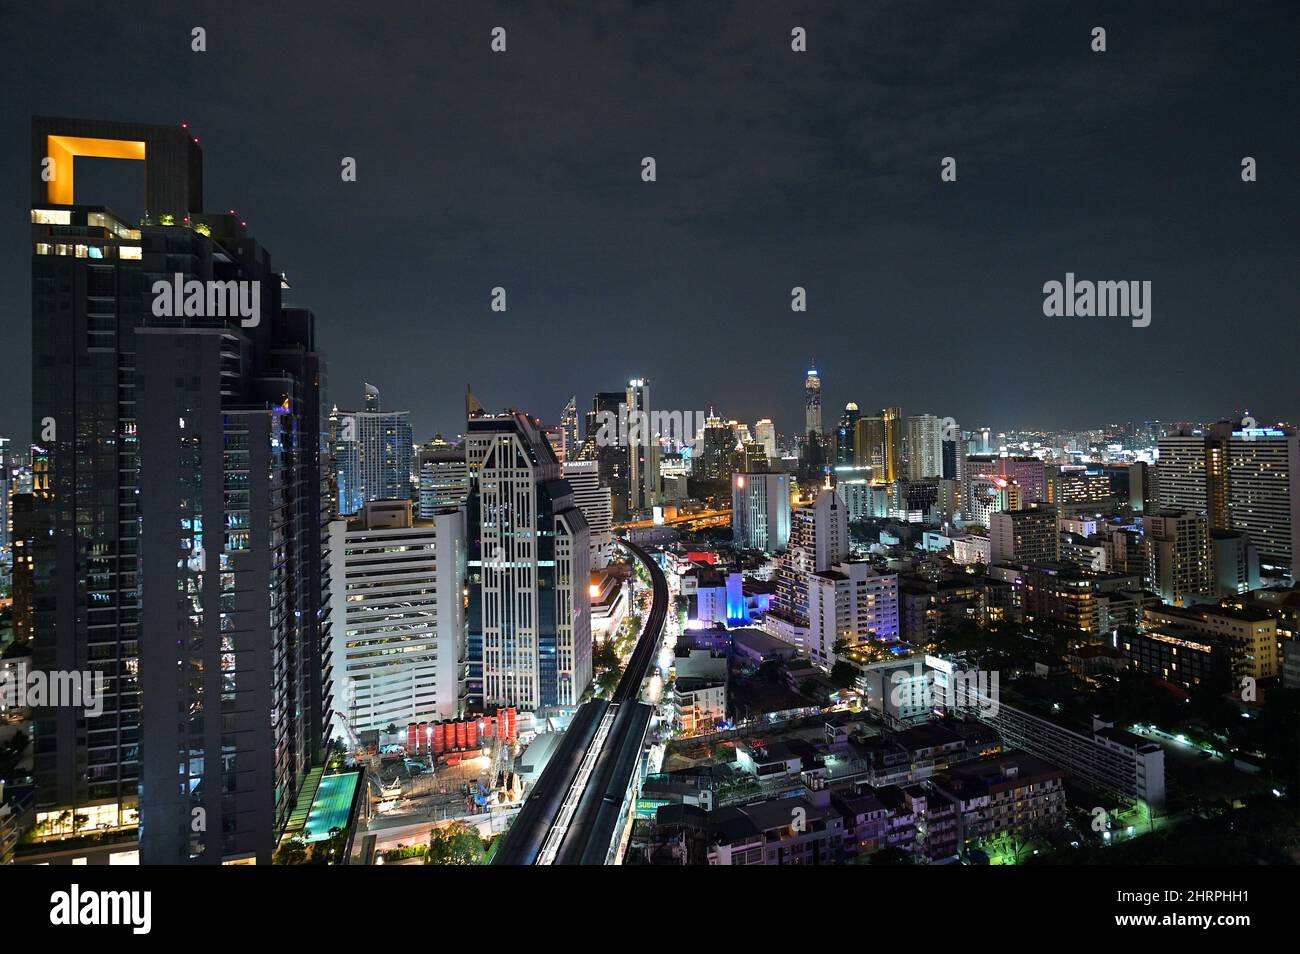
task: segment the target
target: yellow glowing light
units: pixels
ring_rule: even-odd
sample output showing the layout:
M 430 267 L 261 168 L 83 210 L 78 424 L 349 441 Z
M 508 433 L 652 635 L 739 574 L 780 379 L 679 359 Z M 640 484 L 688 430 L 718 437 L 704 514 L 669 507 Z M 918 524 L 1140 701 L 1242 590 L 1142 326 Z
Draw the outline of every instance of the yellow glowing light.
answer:
M 47 135 L 47 154 L 53 161 L 53 176 L 48 183 L 48 201 L 53 204 L 64 205 L 74 205 L 74 158 L 80 156 L 86 157 L 142 160 L 146 158 L 146 142 L 56 135 Z
M 744 488 L 745 484 L 744 476 L 738 476 L 736 479 L 736 486 L 739 488 Z

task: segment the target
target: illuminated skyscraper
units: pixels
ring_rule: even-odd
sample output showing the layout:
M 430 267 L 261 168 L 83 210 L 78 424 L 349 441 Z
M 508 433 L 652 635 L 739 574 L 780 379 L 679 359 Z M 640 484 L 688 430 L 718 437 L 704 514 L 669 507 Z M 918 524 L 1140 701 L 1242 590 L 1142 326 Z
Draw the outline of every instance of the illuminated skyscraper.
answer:
M 600 483 L 610 489 L 615 521 L 621 522 L 629 519 L 629 479 L 630 469 L 628 449 L 625 441 L 618 438 L 624 429 L 620 422 L 626 422 L 626 392 L 599 392 L 594 395 L 591 409 L 587 414 L 585 441 L 582 454 L 583 458 L 597 460 Z M 608 424 L 615 421 L 612 431 Z
M 943 445 L 940 419 L 933 415 L 925 414 L 912 416 L 907 419 L 907 439 L 908 479 L 915 480 L 943 476 Z
M 321 394 L 325 363 L 316 348 L 312 312 L 281 305 L 283 279 L 237 217 L 201 212 L 202 157 L 196 140 L 180 127 L 36 117 L 32 122 L 33 424 L 40 481 L 33 511 L 34 669 L 96 672 L 106 680 L 101 713 L 64 705 L 36 711 L 34 751 L 38 825 L 45 834 L 99 837 L 138 828 L 144 863 L 269 862 L 309 769 L 322 758 L 329 710 L 329 619 L 321 602 L 329 567 L 323 556 Z M 75 155 L 133 158 L 144 163 L 146 217 L 138 228 L 72 195 Z M 181 283 L 205 282 L 207 294 L 195 310 L 160 308 L 178 271 Z M 214 289 L 234 292 L 258 316 L 214 304 Z M 49 182 L 41 175 L 50 156 L 61 171 Z
M 885 482 L 891 483 L 906 476 L 903 470 L 904 424 L 901 407 L 888 407 L 881 410 L 881 420 L 883 428 L 884 451 L 883 456 L 884 471 L 883 478 Z
M 591 680 L 591 640 L 589 594 L 589 527 L 553 451 L 533 419 L 514 411 L 471 418 L 467 424 L 466 442 L 471 484 L 467 515 L 469 652 L 468 701 L 471 708 L 510 705 L 528 709 L 575 705 Z
M 781 557 L 777 571 L 777 585 L 771 614 L 779 632 L 786 635 L 801 649 L 805 649 L 804 633 L 809 625 L 808 600 L 809 578 L 812 574 L 827 570 L 834 564 L 848 559 L 850 548 L 848 525 L 848 509 L 837 488 L 823 487 L 817 499 L 813 504 L 796 508 L 792 513 L 788 552 Z
M 880 574 L 869 562 L 845 560 L 809 576 L 808 601 L 810 624 L 805 650 L 813 661 L 826 667 L 835 662 L 834 644 L 841 641 L 854 645 L 869 641 L 892 641 L 898 639 L 900 631 L 898 575 L 893 573 Z
M 1061 553 L 1057 511 L 1051 507 L 1008 510 L 992 513 L 988 523 L 992 562 L 1017 564 L 1048 563 L 1059 562 Z
M 1158 484 L 1155 504 L 1161 508 L 1183 510 L 1204 513 L 1207 509 L 1206 464 L 1206 438 L 1204 434 L 1182 431 L 1159 437 L 1157 470 Z
M 766 456 L 771 459 L 775 459 L 779 456 L 777 448 L 774 424 L 770 419 L 765 418 L 758 421 L 755 425 L 753 433 L 754 439 L 764 445 Z
M 469 490 L 469 473 L 463 444 L 454 445 L 436 437 L 419 447 L 417 459 L 419 469 L 418 516 L 423 519 L 431 519 L 438 510 L 446 507 L 464 506 Z
M 659 465 L 661 436 L 657 431 L 650 407 L 650 387 L 647 379 L 634 379 L 628 382 L 626 410 L 628 420 L 629 496 L 628 511 L 634 513 L 654 506 L 661 501 Z
M 12 469 L 9 464 L 11 452 L 9 448 L 10 442 L 9 438 L 0 437 L 0 558 L 11 546 L 11 530 L 10 499 L 13 492 Z
M 900 407 L 883 408 L 877 417 L 859 417 L 855 427 L 853 465 L 858 468 L 871 467 L 874 481 L 887 484 L 907 476 L 903 470 L 904 424 Z
M 660 471 L 661 437 L 677 436 L 659 433 L 660 417 L 651 412 L 649 380 L 632 379 L 624 392 L 598 392 L 587 416 L 586 442 L 580 455 L 568 455 L 569 459 L 579 458 L 598 461 L 601 483 L 610 489 L 616 521 L 623 522 L 662 502 L 662 477 Z
M 966 492 L 966 472 L 967 442 L 961 431 L 954 427 L 951 439 L 943 439 L 941 443 L 942 463 L 941 470 L 943 479 L 954 481 L 959 495 L 958 506 L 964 512 L 964 500 L 960 496 Z
M 459 717 L 461 707 L 466 646 L 464 601 L 465 559 L 464 512 L 449 506 L 433 512 L 428 519 L 415 519 L 410 500 L 369 502 L 356 517 L 331 521 L 328 538 L 335 585 L 331 594 L 333 625 L 333 664 L 340 677 L 336 700 L 335 737 L 347 737 L 343 716 L 356 732 L 381 731 L 389 725 Z
M 1047 502 L 1046 475 L 1044 461 L 1035 457 L 1004 457 L 993 455 L 969 455 L 965 460 L 964 482 L 961 492 L 963 508 L 968 518 L 973 519 L 977 505 L 975 499 L 981 493 L 972 486 L 974 481 L 998 477 L 1015 484 L 1017 488 L 1017 498 L 1016 507 L 1027 507 L 1031 504 Z
M 366 383 L 364 390 L 364 411 L 335 411 L 331 416 L 333 452 L 336 463 L 340 515 L 358 513 L 364 504 L 375 500 L 410 499 L 412 487 L 413 436 L 407 411 L 382 411 L 378 387 Z
M 551 425 L 543 429 L 543 433 L 550 444 L 559 461 L 563 464 L 569 457 L 567 446 L 567 433 L 561 425 Z
M 591 568 L 596 569 L 604 568 L 610 561 L 614 549 L 612 495 L 609 488 L 600 484 L 598 462 L 590 460 L 563 461 L 562 474 L 569 483 L 576 503 L 588 522 L 591 559 Z
M 33 631 L 33 516 L 35 504 L 34 493 L 14 493 L 11 498 L 10 517 L 12 557 L 12 633 L 15 643 L 29 647 Z
M 790 500 L 790 478 L 785 474 L 735 474 L 732 480 L 732 516 L 733 538 L 736 546 L 775 552 L 786 548 L 789 539 L 791 513 Z
M 1296 558 L 1300 551 L 1300 445 L 1295 431 L 1272 428 L 1251 428 L 1233 431 L 1229 442 L 1227 477 L 1227 511 L 1231 529 L 1245 531 L 1258 550 L 1261 568 L 1265 573 L 1286 574 L 1293 579 L 1297 576 Z
M 1180 430 L 1158 438 L 1158 462 L 1156 466 L 1156 507 L 1205 513 L 1212 528 L 1228 528 L 1227 500 L 1228 486 L 1228 443 L 1232 428 L 1230 423 L 1220 422 L 1203 431 Z
M 836 434 L 836 446 L 835 463 L 837 467 L 851 467 L 855 465 L 854 453 L 856 425 L 861 415 L 858 406 L 855 402 L 849 402 L 846 406 L 838 426 Z
M 1161 509 L 1143 516 L 1145 546 L 1147 563 L 1146 586 L 1167 602 L 1180 606 L 1187 605 L 1191 597 L 1212 597 L 1217 591 L 1207 518 L 1203 511 Z
M 808 371 L 805 382 L 805 427 L 803 436 L 814 435 L 819 438 L 823 436 L 821 401 L 821 381 L 817 371 L 814 366 Z
M 1236 596 L 1261 587 L 1258 549 L 1251 541 L 1246 531 L 1210 529 L 1210 544 L 1218 596 Z
M 869 468 L 875 483 L 884 482 L 885 467 L 884 428 L 882 418 L 876 417 L 859 417 L 855 425 L 853 466 L 858 469 Z
M 561 413 L 560 425 L 565 433 L 564 444 L 567 459 L 576 459 L 579 453 L 578 417 L 575 394 L 566 404 Z
M 712 480 L 725 480 L 732 473 L 737 459 L 735 433 L 727 423 L 711 413 L 704 425 L 700 455 L 695 463 L 693 471 L 695 476 Z

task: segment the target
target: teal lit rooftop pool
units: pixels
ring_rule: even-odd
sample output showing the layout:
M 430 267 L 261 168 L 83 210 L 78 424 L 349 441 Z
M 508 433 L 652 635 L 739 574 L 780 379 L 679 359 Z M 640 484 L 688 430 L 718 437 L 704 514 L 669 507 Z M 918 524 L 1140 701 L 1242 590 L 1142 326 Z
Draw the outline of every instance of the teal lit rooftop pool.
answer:
M 360 776 L 359 771 L 324 776 L 319 783 L 305 826 L 305 841 L 312 842 L 326 840 L 332 828 L 347 828 L 352 806 Z

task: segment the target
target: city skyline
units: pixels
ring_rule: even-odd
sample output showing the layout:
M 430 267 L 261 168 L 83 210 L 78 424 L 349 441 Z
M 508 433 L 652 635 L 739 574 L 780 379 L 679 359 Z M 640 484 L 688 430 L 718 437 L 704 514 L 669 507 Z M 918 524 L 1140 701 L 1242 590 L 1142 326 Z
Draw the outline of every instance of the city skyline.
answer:
M 664 407 L 715 407 L 740 421 L 769 417 L 787 434 L 801 428 L 798 380 L 813 357 L 824 379 L 828 422 L 849 400 L 1005 427 L 1097 427 L 1104 421 L 1214 419 L 1247 407 L 1260 421 L 1300 418 L 1278 346 L 1294 328 L 1293 266 L 1298 248 L 1286 215 L 1300 197 L 1285 164 L 1297 146 L 1295 84 L 1284 77 L 1294 10 L 1222 8 L 1214 19 L 1104 6 L 1067 15 L 1022 3 L 990 13 L 936 8 L 905 18 L 874 10 L 787 11 L 774 4 L 673 15 L 664 5 L 629 5 L 562 18 L 492 6 L 446 12 L 434 37 L 344 12 L 294 42 L 328 48 L 350 43 L 344 62 L 315 57 L 286 72 L 277 22 L 298 25 L 292 5 L 269 12 L 265 30 L 249 31 L 233 11 L 198 17 L 162 6 L 125 28 L 105 10 L 76 2 L 55 43 L 28 11 L 15 11 L 0 50 L 16 69 L 0 116 L 13 144 L 0 155 L 0 176 L 22 182 L 26 123 L 34 113 L 189 125 L 208 155 L 210 208 L 236 208 L 289 273 L 287 300 L 313 303 L 332 373 L 327 400 L 345 407 L 362 381 L 379 381 L 389 406 L 409 409 L 416 438 L 458 433 L 466 383 L 492 408 L 518 407 L 555 424 L 566 399 L 649 377 Z M 21 228 L 0 238 L 0 284 L 11 290 L 0 357 L 0 433 L 26 444 L 30 380 Z M 1152 281 L 1153 323 L 1142 329 L 1108 318 L 1044 318 L 1042 285 L 1065 277 Z M 80 173 L 129 219 L 141 192 L 131 163 L 95 159 Z M 621 342 L 600 367 L 571 368 L 556 379 L 572 341 Z M 98 78 L 91 88 L 58 70 L 59 54 L 71 50 Z M 190 50 L 191 20 L 206 20 L 207 51 Z M 1088 49 L 1094 21 L 1109 30 L 1104 54 Z M 507 25 L 508 51 L 492 53 L 490 30 Z M 11 191 L 2 211 L 16 222 L 26 197 Z M 793 24 L 807 30 L 807 53 L 790 50 Z M 1241 182 L 1242 156 L 1258 161 L 1258 181 Z M 956 157 L 957 182 L 940 181 L 942 157 Z M 807 312 L 790 311 L 793 287 L 806 289 Z M 490 310 L 494 287 L 507 289 L 507 312 Z M 644 156 L 657 159 L 657 181 L 641 181 Z M 357 181 L 341 181 L 343 158 L 357 160 Z M 215 100 L 202 84 L 221 76 L 223 95 Z M 1123 356 L 1120 374 L 1103 372 L 1109 355 Z M 1251 358 L 1222 367 L 1235 345 Z M 179 81 L 145 82 L 157 70 Z
M 1076 894 L 1084 921 L 1139 925 L 1157 893 L 1130 891 L 1134 865 L 1295 867 L 1300 857 L 1300 418 L 1296 379 L 1295 78 L 1296 4 L 1060 5 L 1010 0 L 993 11 L 934 1 L 792 7 L 770 0 L 692 8 L 662 0 L 614 0 L 600 7 L 316 9 L 179 11 L 148 0 L 130 14 L 69 0 L 54 31 L 23 9 L 0 44 L 19 81 L 0 107 L 0 173 L 27 202 L 0 239 L 0 569 L 0 864 L 29 870 L 7 924 L 94 925 L 151 933 L 151 900 L 189 936 L 242 896 L 181 905 L 166 872 L 114 893 L 125 867 L 270 868 L 337 866 L 877 866 L 932 908 L 935 866 L 969 866 L 977 905 L 984 866 L 1117 867 L 1114 896 Z M 1263 903 L 1234 880 L 1163 894 L 1175 926 L 1247 925 Z M 322 920 L 273 889 L 277 925 Z M 1073 889 L 1034 877 L 1043 897 Z

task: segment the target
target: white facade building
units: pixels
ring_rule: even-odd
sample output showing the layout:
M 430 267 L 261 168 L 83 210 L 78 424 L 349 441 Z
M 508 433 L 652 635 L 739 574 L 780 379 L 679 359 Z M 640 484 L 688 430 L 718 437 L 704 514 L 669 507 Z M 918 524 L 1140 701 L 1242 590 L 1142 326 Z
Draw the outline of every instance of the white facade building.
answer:
M 1296 433 L 1273 428 L 1255 428 L 1233 431 L 1229 443 L 1227 483 L 1227 511 L 1231 529 L 1245 531 L 1258 551 L 1261 568 L 1297 579 L 1296 558 L 1300 551 L 1300 446 Z
M 517 411 L 495 415 L 472 415 L 467 424 L 466 447 L 472 485 L 468 503 L 469 647 L 468 697 L 471 704 L 485 707 L 511 705 L 526 709 L 575 706 L 591 681 L 590 547 L 587 521 L 551 447 L 534 420 Z
M 876 484 L 863 477 L 839 480 L 837 487 L 846 504 L 850 521 L 854 522 L 886 517 L 889 511 L 890 497 L 888 485 Z
M 614 542 L 612 492 L 610 488 L 601 484 L 599 473 L 599 462 L 593 459 L 566 461 L 563 465 L 563 474 L 572 489 L 574 501 L 587 519 L 590 535 L 591 569 L 601 569 L 607 566 L 612 557 Z
M 831 665 L 835 660 L 833 646 L 841 639 L 851 644 L 873 639 L 885 641 L 897 640 L 900 632 L 898 574 L 880 574 L 867 562 L 848 561 L 836 564 L 829 569 L 809 576 L 808 606 L 809 628 L 806 650 L 812 660 L 822 665 Z
M 419 500 L 419 517 L 427 519 L 437 511 L 446 507 L 463 506 L 469 493 L 469 470 L 462 451 L 458 454 L 453 452 L 441 453 L 422 460 L 420 466 L 418 496 Z
M 390 725 L 458 717 L 461 711 L 465 649 L 464 583 L 465 579 L 464 513 L 447 507 L 426 520 L 412 520 L 410 501 L 382 501 L 366 505 L 354 521 L 335 520 L 330 523 L 332 655 L 336 675 L 335 732 L 341 734 L 340 712 L 358 732 L 379 731 Z
M 991 541 L 989 537 L 972 534 L 953 538 L 953 561 L 959 565 L 982 564 L 986 566 L 992 562 L 991 551 Z

